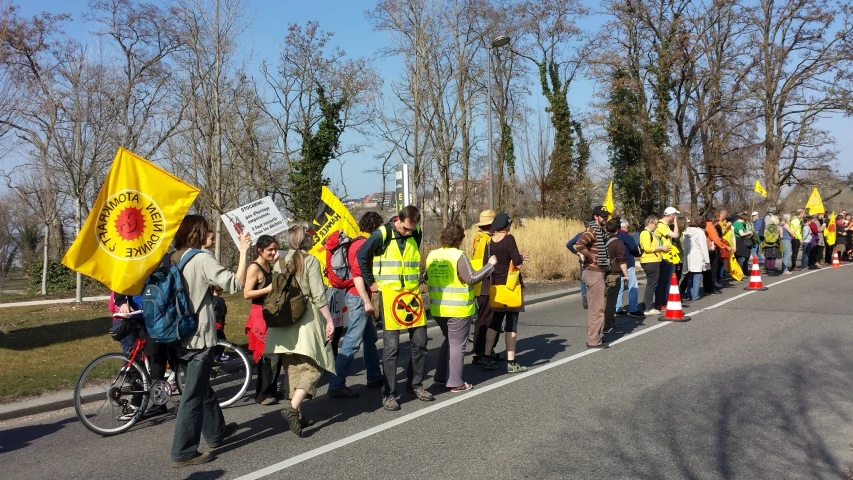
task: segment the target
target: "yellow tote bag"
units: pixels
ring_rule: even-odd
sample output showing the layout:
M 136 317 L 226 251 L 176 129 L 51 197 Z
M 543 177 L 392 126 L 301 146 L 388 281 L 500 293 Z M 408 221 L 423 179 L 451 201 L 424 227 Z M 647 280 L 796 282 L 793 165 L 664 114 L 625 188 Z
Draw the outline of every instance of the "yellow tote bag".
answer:
M 490 307 L 498 309 L 513 309 L 521 307 L 523 302 L 522 297 L 522 289 L 519 283 L 519 277 L 520 273 L 511 262 L 509 268 L 508 276 L 506 285 L 490 285 Z

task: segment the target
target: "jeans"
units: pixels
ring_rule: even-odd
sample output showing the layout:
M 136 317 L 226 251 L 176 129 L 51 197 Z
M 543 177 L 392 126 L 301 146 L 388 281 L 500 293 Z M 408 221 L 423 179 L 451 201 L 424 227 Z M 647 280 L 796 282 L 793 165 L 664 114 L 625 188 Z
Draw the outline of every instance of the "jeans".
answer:
M 703 272 L 690 272 L 687 274 L 688 282 L 687 287 L 689 288 L 690 298 L 693 299 L 700 299 L 700 287 L 702 280 Z
M 637 279 L 635 267 L 628 267 L 628 283 L 627 287 L 628 293 L 628 301 L 629 307 L 628 312 L 636 312 L 638 308 L 639 298 L 638 280 Z M 620 289 L 616 301 L 616 310 L 622 309 L 623 303 L 623 294 L 626 288 L 623 281 L 619 283 Z
M 781 241 L 783 250 L 782 267 L 782 273 L 783 273 L 789 270 L 788 263 L 792 257 L 792 240 L 788 239 L 782 239 Z M 793 268 L 794 264 L 790 267 Z
M 764 257 L 762 252 L 759 248 L 759 244 L 761 243 L 761 238 L 760 238 L 755 242 L 751 248 L 750 253 L 750 259 L 752 255 L 757 255 L 760 263 L 764 263 Z
M 813 247 L 810 242 L 806 242 L 802 244 L 802 256 L 801 269 L 807 269 L 811 265 L 810 260 Z
M 367 381 L 371 382 L 381 379 L 382 375 L 379 366 L 379 359 L 376 344 L 378 338 L 374 323 L 365 312 L 363 301 L 360 296 L 347 293 L 345 299 L 349 315 L 349 328 L 343 337 L 335 363 L 336 374 L 331 377 L 328 388 L 340 388 L 346 385 L 346 378 L 350 370 L 354 357 L 363 341 L 364 345 L 363 357 L 367 373 Z
M 408 328 L 411 354 L 407 366 L 407 387 L 421 386 L 426 373 L 427 346 L 427 326 Z M 396 380 L 400 330 L 391 330 L 385 329 L 383 333 L 384 346 L 383 351 L 383 365 L 384 381 L 383 394 L 387 396 L 392 395 L 396 396 Z
M 204 435 L 207 444 L 221 440 L 225 432 L 224 416 L 218 402 L 210 385 L 210 378 L 215 352 L 214 347 L 200 350 L 183 350 L 180 354 L 180 360 L 186 362 L 186 379 L 176 418 L 171 457 L 172 461 L 187 461 L 197 456 L 201 435 Z
M 582 262 L 579 262 L 579 266 L 581 274 L 580 277 L 580 293 L 582 297 L 586 297 L 587 295 L 587 286 L 583 279 L 583 266 Z
M 644 307 L 646 311 L 655 308 L 654 297 L 660 275 L 660 270 L 661 262 L 656 262 L 654 263 L 640 263 L 646 275 L 646 287 L 644 291 Z

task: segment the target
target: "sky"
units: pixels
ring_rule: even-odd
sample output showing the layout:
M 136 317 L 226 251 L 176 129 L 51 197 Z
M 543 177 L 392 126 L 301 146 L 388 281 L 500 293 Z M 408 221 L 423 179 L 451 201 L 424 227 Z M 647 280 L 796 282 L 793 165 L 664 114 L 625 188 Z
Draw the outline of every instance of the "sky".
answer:
M 254 11 L 250 15 L 253 21 L 243 38 L 245 56 L 253 55 L 250 65 L 259 65 L 264 58 L 274 62 L 290 23 L 302 24 L 310 20 L 317 20 L 323 30 L 336 33 L 332 43 L 343 48 L 351 57 L 371 57 L 391 40 L 387 33 L 374 31 L 372 24 L 366 19 L 364 12 L 375 5 L 374 0 L 245 0 L 248 7 Z M 343 176 L 346 180 L 348 197 L 356 198 L 382 190 L 379 175 L 364 172 L 375 167 L 380 163 L 373 158 L 377 150 L 368 149 L 360 153 L 348 155 L 344 160 Z M 75 20 L 65 31 L 83 43 L 92 38 L 81 17 L 87 6 L 87 0 L 15 0 L 23 15 L 32 15 L 44 11 L 55 13 L 70 13 Z M 838 169 L 842 174 L 853 170 L 853 119 L 838 115 L 821 123 L 821 127 L 830 131 L 837 140 Z M 577 112 L 587 111 L 596 87 L 590 80 L 580 79 L 575 81 L 569 94 L 570 106 Z M 400 75 L 400 64 L 396 59 L 379 58 L 375 65 L 383 78 L 385 91 Z M 538 89 L 534 84 L 529 102 L 534 108 L 541 109 L 545 102 Z M 605 149 L 600 146 L 593 151 L 593 159 L 602 169 L 606 169 L 607 162 L 604 156 Z M 334 162 L 325 172 L 335 183 L 340 181 L 339 166 Z M 600 17 L 583 22 L 587 27 L 601 23 Z M 0 169 L 9 169 L 9 159 L 0 163 Z M 600 177 L 608 177 L 609 173 L 603 170 Z M 392 180 L 387 186 L 393 189 Z M 485 131 L 484 125 L 477 126 Z M 344 135 L 344 143 L 349 139 Z

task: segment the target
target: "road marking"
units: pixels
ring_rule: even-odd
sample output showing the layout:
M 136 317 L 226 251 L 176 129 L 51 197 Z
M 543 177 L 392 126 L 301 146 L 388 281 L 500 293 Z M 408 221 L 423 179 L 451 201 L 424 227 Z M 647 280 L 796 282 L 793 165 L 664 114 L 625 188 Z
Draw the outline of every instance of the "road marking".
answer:
M 416 419 L 420 417 L 470 399 L 477 396 L 549 370 L 600 351 L 591 349 L 567 357 L 532 369 L 526 372 L 517 374 L 489 385 L 477 388 L 460 396 L 446 400 L 375 426 L 363 431 L 305 452 L 301 454 L 240 477 L 236 480 L 254 480 L 283 470 L 308 460 L 333 451 L 345 446 Z M 657 325 L 627 335 L 611 343 L 615 345 L 669 325 L 674 322 L 662 322 Z M 689 314 L 695 315 L 715 309 L 729 303 L 757 292 L 758 291 L 748 291 L 735 296 Z M 806 275 L 823 271 L 823 269 L 806 272 L 796 276 L 767 285 L 769 287 L 802 277 Z

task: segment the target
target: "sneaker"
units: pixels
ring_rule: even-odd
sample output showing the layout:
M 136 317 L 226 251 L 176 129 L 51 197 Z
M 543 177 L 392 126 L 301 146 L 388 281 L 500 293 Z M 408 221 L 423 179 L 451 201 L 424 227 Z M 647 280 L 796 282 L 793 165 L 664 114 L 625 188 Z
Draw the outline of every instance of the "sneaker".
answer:
M 662 312 L 660 310 L 652 308 L 653 309 L 649 309 L 644 312 L 644 316 L 651 316 L 658 315 Z
M 472 384 L 465 382 L 462 386 L 456 387 L 451 388 L 450 391 L 453 393 L 459 393 L 463 392 L 468 391 L 474 388 Z
M 218 361 L 222 363 L 227 362 L 229 359 L 230 361 L 230 356 L 226 354 L 223 354 L 218 357 Z
M 394 395 L 388 395 L 383 398 L 382 405 L 384 409 L 391 411 L 398 411 L 401 409 Z
M 145 415 L 148 416 L 155 416 L 167 413 L 168 411 L 168 407 L 164 404 L 162 405 L 154 406 L 154 407 L 146 410 Z
M 588 303 L 587 298 L 588 297 L 584 296 L 582 298 L 582 304 L 584 309 L 588 309 Z
M 529 369 L 528 368 L 517 363 L 513 362 L 508 362 L 507 365 L 507 373 L 518 373 L 525 372 Z
M 435 400 L 434 396 L 427 391 L 422 385 L 418 385 L 411 389 L 407 387 L 408 392 L 416 395 L 419 400 L 426 402 L 434 401 Z
M 194 465 L 198 465 L 202 464 L 207 463 L 214 459 L 213 455 L 209 452 L 199 453 L 197 451 L 197 456 L 188 460 L 184 461 L 172 461 L 171 464 L 172 468 L 178 468 L 186 466 Z
M 384 383 L 382 379 L 378 379 L 380 380 L 368 381 L 365 385 L 369 388 L 377 388 L 383 386 L 383 382 Z
M 343 386 L 338 388 L 329 388 L 328 391 L 331 397 L 335 398 L 350 399 L 359 398 L 360 394 L 346 386 Z
M 139 408 L 132 405 L 128 405 L 124 412 L 116 418 L 119 421 L 130 421 L 136 416 Z
M 289 405 L 282 410 L 281 409 L 281 414 L 287 422 L 289 426 L 291 431 L 298 436 L 301 436 L 302 432 L 302 427 L 299 421 L 299 415 L 297 410 Z
M 488 357 L 485 356 L 480 358 L 478 365 L 485 370 L 496 370 L 498 367 L 497 362 Z
M 224 428 L 223 434 L 221 440 L 211 442 L 207 442 L 208 447 L 213 448 L 217 448 L 225 444 L 225 441 L 235 433 L 239 427 L 237 423 L 232 422 L 232 423 L 227 424 Z
M 645 318 L 645 314 L 643 312 L 639 311 L 632 311 L 634 312 L 630 312 L 627 314 L 629 317 L 640 318 Z
M 495 352 L 493 350 L 493 354 L 491 355 L 491 359 L 496 362 L 499 362 L 503 360 L 503 356 L 501 353 Z
M 792 273 L 791 269 L 786 271 L 781 274 L 786 275 L 791 275 Z
M 618 309 L 617 311 L 616 309 L 615 315 L 625 316 L 629 313 L 623 309 Z

